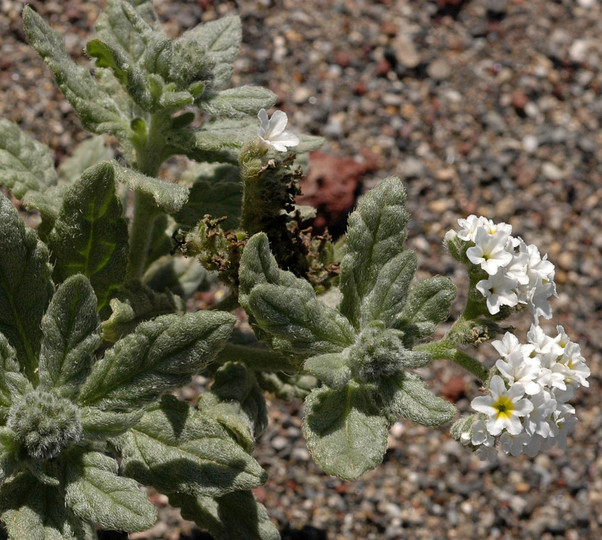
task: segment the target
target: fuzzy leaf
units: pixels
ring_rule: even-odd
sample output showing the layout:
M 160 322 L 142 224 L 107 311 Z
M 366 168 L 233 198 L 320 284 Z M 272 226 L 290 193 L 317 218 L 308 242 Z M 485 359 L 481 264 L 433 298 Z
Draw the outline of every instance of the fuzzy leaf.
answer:
M 189 258 L 167 255 L 154 261 L 148 268 L 143 277 L 143 282 L 155 291 L 168 291 L 185 299 L 189 298 L 203 286 L 208 285 L 209 271 L 203 267 L 197 258 Z
M 27 5 L 23 11 L 23 17 L 26 33 L 30 43 L 37 51 L 54 73 L 59 87 L 78 114 L 84 128 L 95 133 L 108 133 L 121 138 L 128 138 L 130 134 L 129 119 L 116 103 L 102 88 L 92 76 L 86 67 L 77 65 L 69 56 L 60 35 L 55 31 L 35 12 Z
M 270 520 L 265 507 L 256 501 L 251 491 L 238 491 L 218 497 L 194 496 L 182 494 L 173 494 L 169 496 L 170 504 L 181 508 L 181 513 L 184 518 L 195 522 L 200 528 L 208 530 L 216 540 L 280 540 L 280 533 Z
M 115 179 L 124 184 L 134 191 L 144 193 L 152 196 L 157 206 L 166 212 L 172 214 L 178 212 L 188 199 L 188 189 L 184 186 L 147 176 L 137 171 L 119 165 L 113 161 L 113 166 L 115 170 Z
M 138 410 L 123 412 L 103 411 L 93 407 L 80 407 L 80 420 L 83 430 L 85 440 L 94 440 L 105 441 L 109 438 L 120 435 L 137 424 L 143 414 L 143 410 Z
M 305 361 L 305 369 L 322 381 L 331 388 L 341 388 L 347 384 L 352 376 L 351 370 L 348 364 L 348 360 L 343 353 L 330 353 L 311 357 Z
M 393 416 L 406 418 L 416 423 L 426 426 L 436 426 L 449 422 L 457 413 L 456 408 L 449 402 L 435 395 L 427 389 L 424 382 L 416 374 L 405 372 L 385 380 L 380 389 L 383 395 L 384 401 L 388 410 Z
M 265 482 L 267 475 L 257 462 L 244 450 L 233 441 L 227 430 L 218 423 L 171 396 L 165 396 L 159 404 L 146 412 L 138 424 L 117 441 L 123 460 L 124 473 L 142 483 L 153 486 L 164 493 L 180 492 L 195 495 L 219 496 L 232 491 L 257 487 Z
M 145 530 L 153 525 L 157 517 L 157 511 L 134 480 L 118 476 L 118 466 L 115 460 L 101 453 L 76 451 L 67 454 L 68 463 L 66 469 L 65 503 L 76 515 L 85 520 L 90 521 L 106 529 L 131 532 Z
M 295 398 L 304 399 L 318 384 L 318 380 L 314 377 L 310 375 L 291 375 L 280 372 L 262 372 L 258 371 L 255 374 L 258 384 L 262 389 L 275 395 L 275 397 L 284 401 L 289 401 Z
M 325 140 L 323 137 L 304 134 L 298 134 L 300 141 L 298 145 L 290 149 L 298 154 L 309 152 L 316 150 L 323 146 Z
M 401 311 L 405 303 L 408 290 L 416 269 L 417 261 L 413 251 L 404 251 L 391 259 L 381 268 L 373 288 L 363 301 L 360 309 L 361 313 L 361 326 L 364 327 L 374 320 L 381 320 L 387 328 L 392 326 L 396 317 Z
M 59 181 L 70 184 L 76 181 L 79 177 L 86 169 L 103 161 L 112 159 L 113 155 L 113 151 L 105 145 L 103 136 L 94 136 L 83 141 L 76 146 L 71 156 L 61 163 L 58 169 Z
M 109 318 L 102 322 L 102 334 L 104 339 L 113 342 L 130 333 L 137 327 L 140 322 L 148 320 L 158 316 L 172 313 L 185 312 L 185 306 L 183 302 L 168 291 L 164 293 L 155 292 L 147 286 L 137 281 L 131 281 L 109 302 L 112 312 Z
M 114 172 L 110 163 L 105 162 L 86 170 L 82 176 L 69 190 L 65 196 L 61 212 L 49 237 L 49 245 L 55 261 L 54 276 L 57 281 L 62 282 L 68 277 L 78 273 L 85 275 L 90 281 L 98 300 L 98 310 L 103 310 L 108 304 L 110 298 L 121 286 L 125 278 L 125 273 L 128 257 L 128 239 L 127 224 L 122 215 L 121 203 L 116 197 Z
M 39 211 L 42 218 L 42 222 L 38 229 L 38 233 L 41 239 L 46 241 L 47 237 L 60 213 L 64 197 L 68 189 L 68 185 L 64 184 L 51 186 L 44 191 L 28 191 L 24 196 L 22 200 L 23 204 L 29 209 L 35 209 Z
M 105 410 L 129 410 L 143 406 L 160 398 L 163 393 L 186 384 L 192 375 L 196 373 L 215 357 L 228 339 L 235 322 L 235 317 L 225 312 L 200 311 L 183 315 L 164 315 L 138 325 L 135 332 L 121 339 L 106 353 L 104 358 L 95 364 L 91 373 L 82 388 L 79 400 L 83 405 L 94 405 Z
M 94 529 L 87 523 L 82 521 L 62 504 L 56 504 L 63 497 L 60 489 L 41 484 L 31 475 L 27 473 L 22 473 L 0 487 L 0 507 L 2 511 L 0 518 L 5 524 L 9 540 L 91 540 L 96 537 Z
M 0 272 L 0 331 L 16 351 L 19 364 L 30 380 L 37 381 L 38 354 L 40 349 L 41 333 L 40 323 L 53 291 L 53 286 L 50 278 L 51 270 L 48 261 L 48 250 L 44 244 L 39 241 L 35 232 L 25 227 L 11 203 L 6 197 L 0 194 Z
M 34 191 L 43 193 L 47 188 L 57 183 L 57 176 L 54 166 L 54 158 L 48 147 L 23 133 L 17 125 L 5 119 L 0 119 L 0 183 L 12 191 L 15 197 L 22 199 L 27 192 Z
M 404 204 L 406 194 L 399 178 L 390 177 L 384 180 L 375 188 L 361 198 L 355 211 L 350 215 L 348 228 L 346 253 L 341 264 L 340 287 L 343 297 L 340 308 L 356 328 L 360 328 L 361 318 L 361 306 L 365 299 L 375 287 L 380 273 L 384 266 L 403 251 L 403 245 L 406 235 L 405 226 L 409 217 Z
M 315 389 L 305 400 L 306 414 L 304 425 L 304 431 L 309 449 L 313 457 L 326 473 L 348 480 L 356 479 L 368 470 L 373 469 L 381 463 L 387 446 L 388 427 L 386 418 L 380 415 L 378 409 L 373 405 L 369 395 L 369 390 L 353 384 L 335 390 L 325 387 Z
M 340 351 L 355 341 L 354 331 L 347 321 L 335 310 L 324 305 L 318 300 L 312 287 L 308 282 L 278 268 L 276 261 L 270 251 L 268 237 L 261 232 L 250 239 L 244 249 L 240 265 L 240 303 L 255 319 L 259 327 L 276 338 L 274 346 L 292 352 L 311 355 Z
M 237 226 L 241 213 L 243 187 L 240 178 L 240 173 L 238 167 L 227 165 L 219 165 L 209 177 L 202 176 L 196 180 L 190 190 L 189 200 L 174 217 L 181 226 L 188 229 L 193 228 L 207 214 L 214 218 L 227 217 L 225 221 L 219 223 L 223 230 L 230 230 Z
M 240 17 L 236 16 L 230 16 L 199 25 L 183 34 L 181 38 L 177 41 L 184 45 L 181 49 L 183 51 L 188 50 L 199 56 L 204 55 L 214 64 L 212 68 L 213 75 L 210 85 L 212 91 L 220 90 L 228 84 L 233 72 L 233 64 L 238 55 L 242 37 L 242 27 Z
M 271 107 L 275 104 L 277 96 L 272 92 L 266 88 L 255 86 L 247 85 L 222 91 L 218 93 L 208 101 L 202 102 L 200 106 L 201 110 L 213 116 L 224 116 L 230 118 L 239 118 L 248 115 L 256 115 L 261 108 L 267 109 Z
M 4 335 L 0 334 L 0 424 L 4 425 L 10 407 L 15 397 L 23 394 L 29 390 L 31 386 L 29 382 L 24 375 L 20 373 L 15 350 L 10 344 Z
M 204 414 L 215 420 L 231 432 L 238 443 L 249 452 L 253 450 L 255 438 L 266 428 L 268 422 L 265 398 L 255 379 L 254 375 L 241 363 L 229 362 L 216 371 L 210 393 L 206 392 L 201 395 L 196 407 Z
M 194 160 L 201 162 L 207 161 L 237 164 L 239 150 L 247 142 L 257 136 L 258 123 L 256 119 L 241 118 L 236 120 L 232 119 L 224 119 L 205 123 L 202 127 L 193 129 L 182 129 L 171 131 L 166 135 L 169 143 L 177 152 L 185 155 Z
M 456 295 L 456 288 L 449 278 L 437 276 L 414 282 L 410 287 L 406 303 L 403 310 L 396 319 L 393 326 L 403 330 L 406 335 L 406 339 L 411 340 L 410 347 L 415 340 L 424 338 L 433 334 L 438 324 L 446 320 L 449 314 L 449 309 Z
M 43 389 L 54 389 L 63 397 L 74 397 L 78 393 L 79 387 L 90 371 L 94 359 L 93 355 L 101 341 L 99 332 L 100 320 L 98 316 L 96 297 L 88 279 L 84 275 L 78 274 L 67 279 L 56 291 L 42 320 L 42 329 L 43 335 L 40 358 L 40 382 Z

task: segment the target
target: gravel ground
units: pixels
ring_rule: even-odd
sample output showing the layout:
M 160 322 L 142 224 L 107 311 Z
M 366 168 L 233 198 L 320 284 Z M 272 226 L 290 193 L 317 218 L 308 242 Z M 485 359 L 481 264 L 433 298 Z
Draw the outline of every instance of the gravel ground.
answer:
M 602 356 L 602 40 L 602 6 L 597 0 L 304 0 L 213 2 L 206 0 L 163 0 L 155 3 L 168 33 L 175 35 L 201 21 L 236 12 L 243 18 L 244 43 L 234 82 L 266 85 L 279 95 L 279 105 L 299 130 L 327 137 L 323 152 L 368 164 L 361 182 L 365 190 L 392 173 L 405 179 L 412 219 L 408 244 L 417 251 L 423 275 L 444 274 L 465 285 L 462 271 L 441 249 L 442 236 L 459 218 L 473 212 L 513 224 L 514 233 L 535 244 L 556 264 L 559 295 L 550 325 L 561 324 L 580 345 L 591 369 L 590 388 L 581 391 L 575 404 L 580 420 L 566 450 L 551 450 L 535 458 L 501 458 L 497 464 L 484 464 L 456 444 L 445 429 L 429 430 L 407 422 L 395 424 L 383 466 L 350 484 L 327 476 L 310 460 L 301 433 L 302 403 L 271 403 L 271 424 L 258 442 L 256 457 L 268 471 L 271 480 L 255 492 L 288 539 L 565 539 L 602 538 L 601 372 Z M 0 113 L 52 147 L 60 161 L 84 135 L 75 114 L 57 89 L 48 69 L 25 43 L 19 15 L 24 1 L 4 0 L 0 4 Z M 76 57 L 82 57 L 82 48 L 103 2 L 38 0 L 30 3 L 65 35 L 68 49 Z M 466 411 L 477 390 L 470 377 L 441 362 L 427 373 L 433 388 L 455 399 L 459 408 Z M 180 521 L 177 511 L 163 509 L 161 522 L 151 531 L 131 538 L 202 538 L 189 523 Z M 524 318 L 513 322 L 521 336 L 530 322 Z M 478 354 L 493 361 L 493 348 L 483 345 Z

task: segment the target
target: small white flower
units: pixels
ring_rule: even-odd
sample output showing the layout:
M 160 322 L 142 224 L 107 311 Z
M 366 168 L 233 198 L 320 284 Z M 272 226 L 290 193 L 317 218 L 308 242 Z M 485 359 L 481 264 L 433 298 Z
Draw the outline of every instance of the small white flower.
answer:
M 467 257 L 473 264 L 478 265 L 490 275 L 495 275 L 499 269 L 508 265 L 513 260 L 513 254 L 506 249 L 509 238 L 505 231 L 497 231 L 491 235 L 484 227 L 477 230 L 474 242 L 475 246 L 469 248 L 466 252 Z
M 257 131 L 259 138 L 269 146 L 280 152 L 286 152 L 288 147 L 293 147 L 299 144 L 299 138 L 292 133 L 285 130 L 288 120 L 286 113 L 282 111 L 278 110 L 273 113 L 272 117 L 268 119 L 268 115 L 265 109 L 261 109 L 258 114 L 260 122 L 260 126 Z
M 538 358 L 533 358 L 526 356 L 520 351 L 515 351 L 508 355 L 505 360 L 499 358 L 495 365 L 504 378 L 511 384 L 519 383 L 523 386 L 525 393 L 531 396 L 540 393 L 542 389 L 538 380 L 541 370 L 540 362 Z
M 514 384 L 508 389 L 505 384 L 503 379 L 498 375 L 494 375 L 491 380 L 489 387 L 490 395 L 477 397 L 472 400 L 471 407 L 477 411 L 487 415 L 486 426 L 487 430 L 491 435 L 496 436 L 500 434 L 504 429 L 513 435 L 517 435 L 523 431 L 523 427 L 520 418 L 530 413 L 533 409 L 533 404 L 527 399 L 523 399 L 524 393 L 524 388 L 519 384 Z
M 514 308 L 518 303 L 518 298 L 514 288 L 515 282 L 511 279 L 507 277 L 503 270 L 499 270 L 497 274 L 477 283 L 476 288 L 486 298 L 487 308 L 491 314 L 497 314 L 500 310 L 501 306 L 506 305 Z

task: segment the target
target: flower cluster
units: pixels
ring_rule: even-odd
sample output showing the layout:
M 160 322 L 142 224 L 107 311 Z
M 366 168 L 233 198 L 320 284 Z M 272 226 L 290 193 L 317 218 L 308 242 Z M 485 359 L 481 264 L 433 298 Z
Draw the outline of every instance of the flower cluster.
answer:
M 507 332 L 503 338 L 492 343 L 500 356 L 495 365 L 496 374 L 491 378 L 488 395 L 477 397 L 471 401 L 471 407 L 479 413 L 462 424 L 459 439 L 463 444 L 472 446 L 482 459 L 494 459 L 497 454 L 495 447 L 497 442 L 505 453 L 515 456 L 526 454 L 531 457 L 555 444 L 564 449 L 566 438 L 576 424 L 575 409 L 567 402 L 575 397 L 577 389 L 582 386 L 589 387 L 587 379 L 590 373 L 577 343 L 571 342 L 561 326 L 557 327 L 557 335 L 553 338 L 545 334 L 541 327 L 533 324 L 528 334 L 528 344 L 521 344 L 513 334 Z
M 554 280 L 554 265 L 547 259 L 547 255 L 541 256 L 536 246 L 526 244 L 521 237 L 512 236 L 512 226 L 505 223 L 495 223 L 488 218 L 471 215 L 464 219 L 459 219 L 460 231 L 450 231 L 446 237 L 447 241 L 456 238 L 471 245 L 466 250 L 466 256 L 471 263 L 485 271 L 488 277 L 478 282 L 475 287 L 486 299 L 488 311 L 493 315 L 497 314 L 502 306 L 514 307 L 520 304 L 529 306 L 536 321 L 541 316 L 548 319 L 552 316 L 548 298 L 557 295 Z

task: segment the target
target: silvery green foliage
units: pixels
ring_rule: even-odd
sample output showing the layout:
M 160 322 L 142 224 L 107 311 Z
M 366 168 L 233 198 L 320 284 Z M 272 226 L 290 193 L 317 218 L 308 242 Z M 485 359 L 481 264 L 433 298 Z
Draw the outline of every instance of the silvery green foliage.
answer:
M 404 204 L 405 192 L 398 178 L 388 178 L 361 199 L 356 211 L 350 216 L 346 252 L 341 265 L 340 286 L 342 300 L 337 310 L 324 305 L 306 281 L 279 269 L 270 251 L 267 237 L 261 232 L 250 239 L 243 253 L 240 270 L 240 301 L 273 348 L 298 356 L 304 360 L 305 369 L 324 383 L 307 396 L 304 429 L 310 451 L 326 472 L 351 480 L 380 463 L 386 448 L 388 425 L 400 416 L 428 426 L 443 424 L 452 419 L 457 411 L 450 403 L 432 394 L 411 370 L 428 364 L 433 357 L 426 351 L 413 349 L 417 340 L 429 336 L 438 324 L 447 318 L 450 305 L 455 296 L 455 287 L 448 279 L 440 277 L 414 282 L 416 256 L 403 248 L 408 217 Z
M 33 231 L 25 228 L 9 201 L 0 195 L 0 251 L 5 255 L 0 263 L 0 368 L 0 516 L 10 539 L 93 538 L 93 526 L 128 531 L 143 530 L 153 525 L 157 512 L 137 483 L 143 481 L 176 496 L 219 498 L 238 491 L 244 493 L 264 482 L 266 474 L 249 454 L 248 440 L 238 445 L 236 436 L 216 418 L 195 410 L 165 393 L 182 385 L 214 358 L 230 336 L 236 318 L 225 312 L 200 312 L 183 315 L 163 315 L 144 322 L 102 354 L 98 301 L 92 281 L 83 271 L 94 266 L 75 261 L 75 270 L 55 289 L 51 276 L 49 253 Z M 110 166 L 103 164 L 81 176 L 95 197 L 86 197 L 87 190 L 80 190 L 82 210 L 68 215 L 95 216 L 96 203 L 106 209 L 109 221 L 113 184 L 103 184 Z M 252 387 L 240 399 L 248 420 L 255 415 L 259 428 L 266 422 L 259 398 L 255 407 L 247 405 Z M 102 280 L 96 288 L 101 292 L 106 289 Z M 114 457 L 122 458 L 121 468 Z M 67 197 L 65 204 L 76 204 Z

